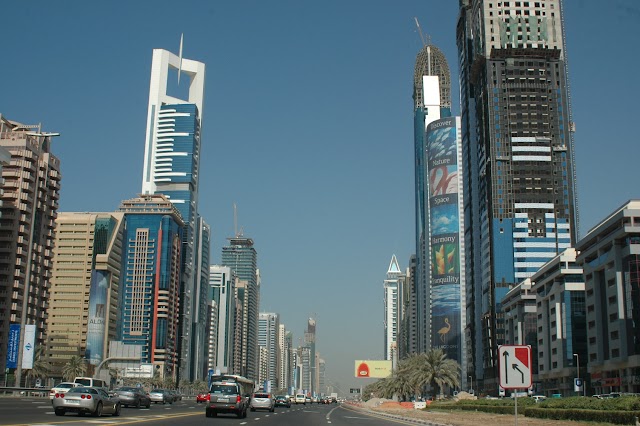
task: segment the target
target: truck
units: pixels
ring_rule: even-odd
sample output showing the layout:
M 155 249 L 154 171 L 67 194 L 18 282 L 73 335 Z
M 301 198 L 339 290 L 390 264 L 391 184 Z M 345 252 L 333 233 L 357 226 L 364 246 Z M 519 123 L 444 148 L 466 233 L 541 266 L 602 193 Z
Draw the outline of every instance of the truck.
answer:
M 331 401 L 335 403 L 336 401 L 337 403 L 337 400 L 338 394 L 334 392 L 330 394 L 331 400 Z

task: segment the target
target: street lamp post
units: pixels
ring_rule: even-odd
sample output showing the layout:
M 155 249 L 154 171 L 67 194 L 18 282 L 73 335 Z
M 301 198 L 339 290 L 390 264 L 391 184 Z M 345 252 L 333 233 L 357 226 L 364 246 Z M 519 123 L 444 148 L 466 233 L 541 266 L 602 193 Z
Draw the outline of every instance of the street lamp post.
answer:
M 473 389 L 473 379 L 471 375 L 468 376 L 468 377 L 470 381 L 470 388 L 471 394 L 474 394 Z
M 579 358 L 579 354 L 575 353 L 573 355 L 576 359 L 577 377 L 577 379 L 580 379 L 580 375 Z M 582 385 L 584 393 L 583 395 L 586 395 L 585 383 L 583 382 L 582 381 Z M 579 390 L 578 391 L 579 393 Z

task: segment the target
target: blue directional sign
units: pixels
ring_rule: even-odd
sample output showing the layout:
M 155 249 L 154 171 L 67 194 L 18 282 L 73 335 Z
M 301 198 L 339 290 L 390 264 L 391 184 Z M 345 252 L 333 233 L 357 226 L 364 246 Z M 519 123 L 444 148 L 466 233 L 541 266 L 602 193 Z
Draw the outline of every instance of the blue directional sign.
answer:
M 531 347 L 526 345 L 503 345 L 498 347 L 500 380 L 500 386 L 505 389 L 529 389 L 532 385 L 532 376 Z

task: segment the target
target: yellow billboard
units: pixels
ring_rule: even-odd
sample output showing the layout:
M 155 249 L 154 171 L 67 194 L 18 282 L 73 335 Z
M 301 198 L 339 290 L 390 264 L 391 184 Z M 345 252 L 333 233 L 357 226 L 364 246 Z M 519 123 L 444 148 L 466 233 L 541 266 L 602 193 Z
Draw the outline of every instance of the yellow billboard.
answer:
M 385 378 L 391 375 L 392 371 L 392 362 L 389 360 L 355 360 L 355 377 L 360 378 Z

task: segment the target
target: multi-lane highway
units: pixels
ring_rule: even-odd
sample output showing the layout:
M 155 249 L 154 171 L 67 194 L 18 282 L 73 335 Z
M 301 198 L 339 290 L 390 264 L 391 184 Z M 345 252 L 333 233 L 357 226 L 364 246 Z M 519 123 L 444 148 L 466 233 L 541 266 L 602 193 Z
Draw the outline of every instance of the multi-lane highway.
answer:
M 80 426 L 113 425 L 159 425 L 163 426 L 200 425 L 245 425 L 252 424 L 266 426 L 366 426 L 377 426 L 399 424 L 415 424 L 401 421 L 375 417 L 342 405 L 292 405 L 291 408 L 277 407 L 273 414 L 265 411 L 248 413 L 247 418 L 239 419 L 232 415 L 220 415 L 215 418 L 206 418 L 204 404 L 198 404 L 192 400 L 182 400 L 169 405 L 153 405 L 148 409 L 123 408 L 120 417 L 114 417 L 107 415 L 99 418 L 91 417 L 82 417 L 70 413 L 62 417 L 55 415 L 48 398 L 26 397 L 22 398 L 0 397 L 0 425 L 25 426 L 61 426 L 65 425 Z

